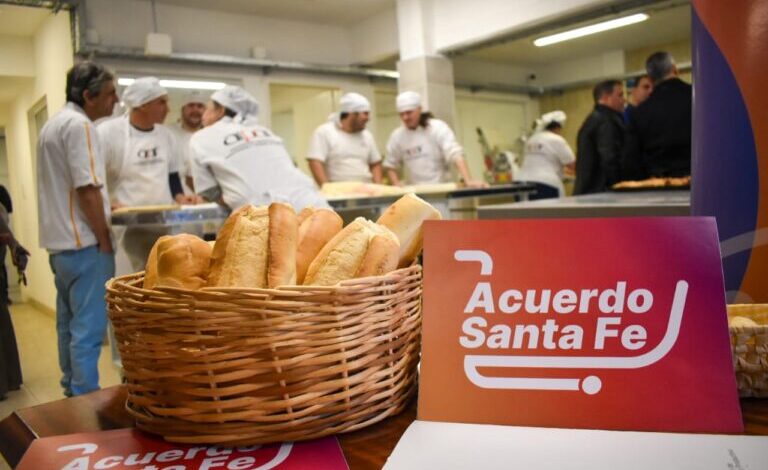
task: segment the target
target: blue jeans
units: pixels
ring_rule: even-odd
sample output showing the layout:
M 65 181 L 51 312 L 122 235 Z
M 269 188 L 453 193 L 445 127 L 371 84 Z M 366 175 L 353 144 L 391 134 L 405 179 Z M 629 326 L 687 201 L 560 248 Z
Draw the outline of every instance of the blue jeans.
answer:
M 51 268 L 54 274 L 57 291 L 57 327 L 59 358 L 59 364 L 63 375 L 61 382 L 65 396 L 81 395 L 99 388 L 98 360 L 106 329 L 107 321 L 105 297 L 105 282 L 115 275 L 114 255 L 99 252 L 96 245 L 78 250 L 69 250 L 50 255 L 49 260 Z

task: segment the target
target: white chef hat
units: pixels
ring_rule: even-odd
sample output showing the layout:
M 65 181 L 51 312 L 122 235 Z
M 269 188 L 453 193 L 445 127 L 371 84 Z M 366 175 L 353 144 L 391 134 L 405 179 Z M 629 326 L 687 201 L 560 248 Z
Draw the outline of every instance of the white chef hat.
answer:
M 563 126 L 566 120 L 566 114 L 561 110 L 557 110 L 546 113 L 536 120 L 536 131 L 541 131 L 545 129 L 549 124 L 553 123 L 557 123 Z
M 137 108 L 155 99 L 168 94 L 167 90 L 161 86 L 159 80 L 154 77 L 142 77 L 134 80 L 134 82 L 127 87 L 123 93 L 122 98 L 123 102 L 130 108 Z
M 418 93 L 411 91 L 406 91 L 399 94 L 396 99 L 396 107 L 398 112 L 403 112 L 412 110 L 418 108 L 422 106 L 421 97 Z
M 199 103 L 204 104 L 208 101 L 208 95 L 198 90 L 193 90 L 184 94 L 182 98 L 182 107 L 192 103 Z
M 258 114 L 259 106 L 255 98 L 241 87 L 229 85 L 214 92 L 211 96 L 212 100 L 233 111 L 244 118 L 249 116 L 254 117 Z
M 365 112 L 370 112 L 370 104 L 367 98 L 360 94 L 351 92 L 342 96 L 340 100 L 340 112 L 344 113 Z

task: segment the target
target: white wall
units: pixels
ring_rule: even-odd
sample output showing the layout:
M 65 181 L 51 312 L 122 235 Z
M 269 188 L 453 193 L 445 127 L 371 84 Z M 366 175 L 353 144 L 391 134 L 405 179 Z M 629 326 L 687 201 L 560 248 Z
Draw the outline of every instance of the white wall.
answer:
M 386 59 L 399 53 L 398 36 L 397 11 L 393 8 L 373 16 L 351 27 L 348 31 L 349 39 L 352 45 L 352 52 L 351 63 L 371 63 Z
M 31 56 L 34 64 L 35 78 L 30 78 L 28 84 L 12 103 L 5 106 L 0 118 L 6 130 L 6 137 L 10 178 L 10 191 L 14 202 L 13 225 L 16 236 L 31 253 L 28 269 L 29 286 L 22 290 L 23 295 L 36 301 L 51 309 L 55 308 L 55 288 L 46 252 L 38 247 L 38 222 L 37 197 L 34 170 L 34 151 L 32 147 L 28 112 L 36 103 L 45 98 L 50 116 L 65 104 L 65 74 L 73 63 L 73 53 L 70 40 L 69 14 L 63 11 L 47 18 L 40 26 L 33 39 Z
M 625 52 L 621 50 L 615 50 L 592 56 L 566 61 L 552 63 L 538 68 L 536 85 L 547 86 L 598 80 L 608 76 L 621 77 L 625 72 Z
M 5 35 L 0 34 L 0 76 L 21 76 L 30 77 L 34 74 L 33 47 L 33 43 L 29 38 Z
M 499 0 L 468 1 L 464 0 L 430 0 L 434 2 L 433 19 L 434 45 L 438 51 L 443 51 L 497 36 L 503 33 L 508 33 L 548 21 L 569 14 L 597 6 L 614 3 L 615 0 Z
M 352 55 L 352 46 L 347 28 L 297 21 L 291 21 L 241 14 L 191 8 L 161 3 L 156 3 L 158 32 L 172 36 L 174 52 L 203 53 L 250 57 L 250 47 L 259 46 L 266 48 L 268 59 L 331 64 L 348 64 Z M 102 46 L 138 48 L 143 50 L 146 34 L 152 32 L 153 26 L 150 2 L 143 0 L 87 0 L 88 27 L 98 31 Z
M 530 74 L 539 72 L 534 68 L 521 67 L 496 63 L 474 58 L 458 56 L 451 59 L 454 66 L 454 78 L 457 83 L 469 82 L 476 83 L 514 85 L 522 86 L 529 84 L 528 78 Z

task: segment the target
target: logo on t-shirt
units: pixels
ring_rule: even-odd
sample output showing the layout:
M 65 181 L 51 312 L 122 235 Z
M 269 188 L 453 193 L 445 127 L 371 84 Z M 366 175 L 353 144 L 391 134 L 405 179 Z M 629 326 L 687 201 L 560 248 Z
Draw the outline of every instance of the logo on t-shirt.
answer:
M 140 160 L 145 160 L 154 159 L 158 158 L 158 147 L 154 147 L 146 149 L 141 149 L 136 153 Z
M 407 149 L 405 149 L 405 159 L 411 160 L 414 159 L 419 158 L 423 156 L 422 150 L 422 146 L 418 145 Z
M 242 131 L 226 135 L 223 140 L 223 144 L 226 146 L 230 146 L 242 142 L 249 142 L 255 139 L 267 137 L 271 137 L 272 135 L 269 131 L 261 129 L 262 130 L 252 129 L 244 129 Z

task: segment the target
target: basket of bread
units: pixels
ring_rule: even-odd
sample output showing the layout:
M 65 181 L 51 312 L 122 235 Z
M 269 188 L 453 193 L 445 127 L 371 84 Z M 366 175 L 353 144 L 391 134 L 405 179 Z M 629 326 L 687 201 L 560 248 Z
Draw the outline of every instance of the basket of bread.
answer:
M 416 262 L 421 248 L 421 222 L 441 217 L 437 210 L 411 193 L 391 205 L 376 223 L 360 218 L 344 227 L 340 216 L 328 209 L 304 209 L 298 214 L 288 204 L 274 203 L 267 207 L 246 206 L 233 212 L 222 226 L 214 244 L 190 235 L 164 236 L 154 245 L 144 272 L 112 279 L 107 283 L 107 305 L 122 360 L 128 396 L 126 406 L 139 428 L 174 442 L 237 445 L 309 439 L 359 429 L 401 412 L 415 391 L 420 349 L 421 305 L 421 266 Z
M 768 397 L 768 304 L 733 304 L 727 306 L 734 365 L 739 393 L 743 397 Z

